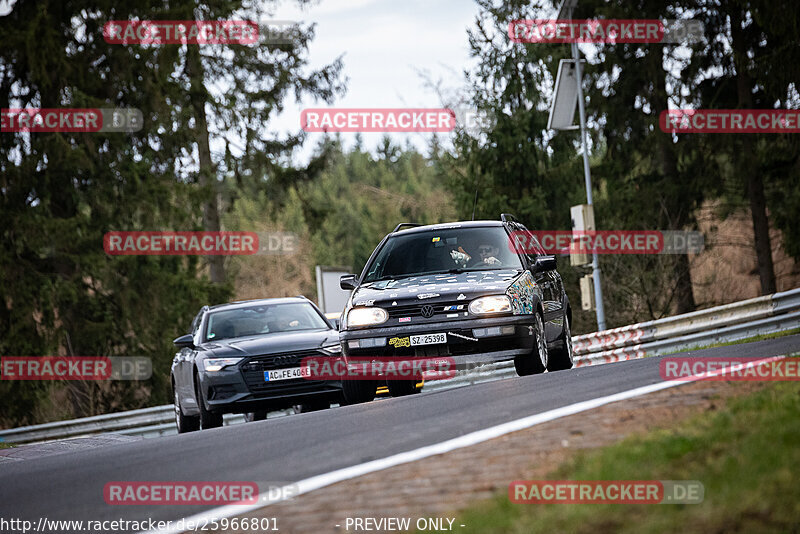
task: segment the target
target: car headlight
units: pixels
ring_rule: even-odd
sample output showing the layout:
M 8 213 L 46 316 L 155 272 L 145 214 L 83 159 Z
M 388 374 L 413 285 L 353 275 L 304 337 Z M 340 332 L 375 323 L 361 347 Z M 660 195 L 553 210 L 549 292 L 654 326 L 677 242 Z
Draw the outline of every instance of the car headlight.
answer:
M 329 345 L 321 347 L 321 350 L 326 353 L 332 355 L 336 355 L 340 354 L 342 350 L 341 345 L 337 343 L 338 344 Z
M 220 370 L 227 366 L 233 365 L 244 359 L 240 357 L 235 358 L 220 358 L 204 359 L 204 367 L 205 371 L 210 372 L 215 372 Z
M 482 297 L 474 300 L 469 304 L 469 312 L 477 315 L 499 313 L 512 311 L 511 304 L 509 297 L 505 295 L 500 295 L 496 296 L 492 296 Z
M 360 307 L 358 308 L 352 308 L 349 312 L 347 318 L 347 327 L 354 327 L 381 324 L 388 319 L 388 313 L 384 309 L 377 307 Z

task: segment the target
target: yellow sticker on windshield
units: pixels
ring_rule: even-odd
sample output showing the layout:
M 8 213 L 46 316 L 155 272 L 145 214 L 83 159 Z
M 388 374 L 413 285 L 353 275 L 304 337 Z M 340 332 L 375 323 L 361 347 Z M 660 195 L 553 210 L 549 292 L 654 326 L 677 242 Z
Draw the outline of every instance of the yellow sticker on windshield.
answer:
M 440 237 L 434 237 L 433 239 L 432 237 L 432 242 L 436 242 L 440 241 Z

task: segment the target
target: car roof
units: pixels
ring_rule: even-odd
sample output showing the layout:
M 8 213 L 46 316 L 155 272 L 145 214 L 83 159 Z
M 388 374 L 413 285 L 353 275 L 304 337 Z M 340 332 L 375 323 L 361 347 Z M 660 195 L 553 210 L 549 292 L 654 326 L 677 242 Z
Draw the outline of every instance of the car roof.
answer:
M 269 305 L 293 303 L 311 302 L 304 297 L 282 297 L 280 298 L 254 299 L 252 300 L 239 301 L 211 306 L 209 307 L 209 311 L 229 310 L 249 307 L 261 305 Z
M 508 223 L 495 220 L 479 220 L 477 221 L 459 221 L 421 226 L 415 226 L 393 232 L 389 235 L 404 235 L 423 232 L 447 229 L 457 227 L 465 228 L 480 227 L 501 227 Z

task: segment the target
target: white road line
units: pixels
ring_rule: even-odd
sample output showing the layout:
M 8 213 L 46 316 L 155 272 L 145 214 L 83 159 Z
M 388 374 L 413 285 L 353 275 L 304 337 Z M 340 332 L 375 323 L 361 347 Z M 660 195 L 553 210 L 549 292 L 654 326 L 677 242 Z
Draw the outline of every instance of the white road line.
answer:
M 747 366 L 761 365 L 782 359 L 787 356 L 776 356 L 734 365 L 717 371 L 674 380 L 669 380 L 578 403 L 522 418 L 431 445 L 311 477 L 283 487 L 279 491 L 279 495 L 294 496 L 307 493 L 343 481 L 370 473 L 481 443 L 501 436 L 540 424 L 600 407 L 612 403 L 655 392 L 726 373 L 735 372 Z M 170 528 L 149 531 L 145 534 L 177 534 L 191 530 L 185 526 L 191 521 L 196 526 L 205 523 L 210 524 L 210 520 L 234 517 L 286 500 L 285 496 L 277 499 L 272 497 L 278 491 L 274 490 L 270 493 L 263 493 L 258 496 L 259 504 L 234 504 L 218 507 L 177 521 L 173 520 Z

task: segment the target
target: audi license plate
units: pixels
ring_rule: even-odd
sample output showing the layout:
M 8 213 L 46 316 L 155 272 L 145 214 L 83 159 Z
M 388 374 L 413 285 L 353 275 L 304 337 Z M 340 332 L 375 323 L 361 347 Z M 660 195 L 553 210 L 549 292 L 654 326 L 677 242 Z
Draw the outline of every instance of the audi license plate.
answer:
M 446 333 L 436 333 L 434 334 L 418 335 L 414 336 L 410 336 L 410 342 L 411 346 L 429 345 L 438 344 L 443 344 L 447 342 Z
M 265 381 L 273 381 L 288 380 L 309 377 L 311 376 L 310 367 L 306 366 L 305 367 L 287 368 L 274 370 L 264 371 L 264 377 Z

